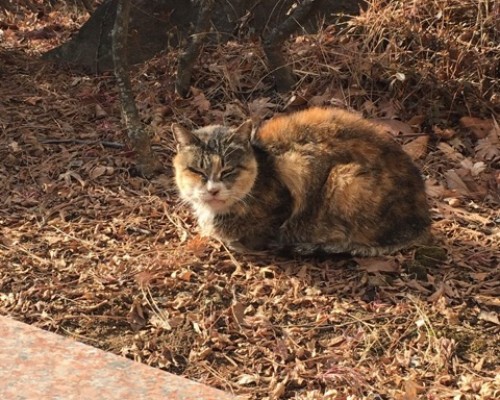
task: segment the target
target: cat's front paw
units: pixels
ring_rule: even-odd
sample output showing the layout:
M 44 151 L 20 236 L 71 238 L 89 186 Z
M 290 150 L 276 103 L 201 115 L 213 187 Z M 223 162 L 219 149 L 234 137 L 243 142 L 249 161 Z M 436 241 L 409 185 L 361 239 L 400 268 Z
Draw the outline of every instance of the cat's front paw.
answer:
M 234 252 L 244 254 L 244 253 L 248 253 L 249 249 L 245 246 L 239 241 L 230 241 L 232 242 L 227 242 L 226 245 L 228 249 Z
M 231 241 L 233 242 L 226 243 L 227 248 L 232 251 L 239 254 L 252 255 L 263 255 L 267 253 L 267 248 L 260 248 L 248 247 L 245 245 L 240 241 Z

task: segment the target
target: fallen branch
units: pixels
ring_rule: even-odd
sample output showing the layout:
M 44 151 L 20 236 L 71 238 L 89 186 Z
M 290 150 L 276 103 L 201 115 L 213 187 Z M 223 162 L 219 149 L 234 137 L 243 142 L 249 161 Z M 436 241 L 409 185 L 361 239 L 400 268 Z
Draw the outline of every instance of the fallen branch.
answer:
M 97 141 L 77 139 L 47 139 L 39 142 L 42 144 L 66 144 L 89 145 L 100 145 L 104 147 L 118 149 L 123 149 L 125 146 L 125 144 L 116 142 L 101 141 Z

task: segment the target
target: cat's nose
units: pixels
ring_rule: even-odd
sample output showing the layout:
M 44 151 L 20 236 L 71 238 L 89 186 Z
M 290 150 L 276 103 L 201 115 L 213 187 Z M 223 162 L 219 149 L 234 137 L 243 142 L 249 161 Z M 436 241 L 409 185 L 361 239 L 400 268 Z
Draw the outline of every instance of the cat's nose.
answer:
M 213 182 L 212 180 L 210 180 L 207 182 L 206 189 L 207 191 L 210 195 L 215 196 L 219 193 L 221 189 L 220 185 L 221 184 L 217 182 Z
M 209 189 L 208 190 L 208 191 L 211 195 L 216 196 L 220 191 L 220 189 L 218 188 L 213 187 Z

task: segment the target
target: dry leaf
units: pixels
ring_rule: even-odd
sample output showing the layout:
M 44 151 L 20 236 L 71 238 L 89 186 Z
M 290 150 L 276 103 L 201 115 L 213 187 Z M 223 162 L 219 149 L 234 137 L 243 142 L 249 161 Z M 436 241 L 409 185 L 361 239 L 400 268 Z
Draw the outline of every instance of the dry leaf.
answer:
M 325 95 L 319 95 L 313 96 L 309 99 L 308 104 L 310 106 L 323 106 L 327 103 L 330 98 L 330 96 L 323 94 Z
M 455 136 L 456 134 L 455 130 L 451 128 L 444 128 L 444 129 L 437 126 L 433 126 L 433 132 L 437 137 L 448 140 Z
M 460 162 L 461 166 L 470 172 L 470 173 L 473 177 L 477 176 L 484 171 L 487 167 L 485 163 L 481 161 L 479 162 L 474 163 L 468 158 L 465 159 Z
M 493 311 L 491 311 L 481 310 L 478 316 L 479 319 L 485 321 L 498 325 L 500 325 L 499 314 Z
M 239 376 L 237 380 L 237 384 L 242 385 L 247 385 L 258 382 L 259 380 L 259 376 L 255 374 L 249 375 L 251 374 L 243 374 Z
M 299 94 L 292 94 L 286 103 L 284 107 L 284 111 L 285 110 L 290 107 L 297 107 L 305 104 L 308 102 L 306 98 Z
M 248 105 L 249 112 L 253 122 L 255 123 L 262 120 L 267 117 L 273 114 L 277 104 L 270 102 L 270 97 L 262 97 L 264 98 L 259 98 L 252 101 Z
M 95 179 L 105 174 L 107 170 L 107 167 L 103 166 L 97 166 L 90 171 L 89 175 L 91 179 Z
M 497 126 L 490 131 L 490 132 L 484 139 L 480 139 L 477 144 L 475 149 L 476 151 L 476 155 L 480 160 L 490 161 L 497 157 L 500 157 L 500 138 L 499 140 L 500 132 L 500 128 Z
M 463 159 L 464 158 L 462 154 L 461 154 L 451 146 L 444 142 L 442 142 L 437 145 L 438 149 L 442 151 L 446 157 L 450 159 L 452 161 L 459 161 Z
M 481 139 L 486 137 L 494 126 L 492 120 L 486 120 L 478 118 L 472 117 L 462 117 L 459 121 L 461 127 L 469 131 L 473 134 L 476 139 Z
M 143 307 L 139 301 L 134 301 L 128 314 L 127 315 L 127 320 L 131 326 L 133 330 L 138 330 L 146 325 L 147 320 L 144 314 Z
M 411 379 L 409 379 L 404 382 L 404 387 L 405 391 L 404 400 L 417 400 L 419 399 L 418 395 L 419 391 L 421 391 L 422 388 L 415 382 Z
M 176 274 L 176 277 L 183 281 L 188 282 L 190 282 L 193 274 L 193 272 L 187 269 L 180 271 Z
M 425 135 L 426 136 L 421 136 L 415 139 L 410 142 L 403 145 L 403 149 L 414 161 L 419 159 L 423 157 L 427 154 L 427 147 L 429 140 L 429 136 Z
M 101 105 L 96 103 L 95 106 L 95 114 L 96 118 L 103 118 L 108 116 L 108 114 Z
M 37 96 L 29 96 L 31 97 L 26 97 L 24 98 L 24 102 L 33 106 L 34 106 L 38 103 L 43 101 L 43 97 Z
M 405 135 L 410 135 L 415 133 L 412 128 L 409 124 L 395 119 L 371 119 L 372 122 L 378 125 L 386 131 L 394 136 Z
M 383 101 L 379 103 L 379 115 L 381 115 L 385 117 L 385 118 L 392 119 L 397 118 L 398 114 L 397 110 L 397 106 L 395 106 L 394 102 L 390 100 L 386 100 L 388 101 Z M 368 64 L 368 68 L 372 68 L 369 63 Z
M 425 181 L 425 183 L 426 193 L 431 197 L 441 199 L 445 197 L 452 196 L 454 193 L 445 187 L 435 179 L 432 178 Z
M 86 184 L 79 174 L 73 171 L 68 171 L 59 175 L 59 179 L 64 179 L 64 180 L 68 186 L 69 185 L 71 184 L 71 178 L 72 178 L 79 182 L 82 187 L 85 187 Z
M 424 115 L 415 115 L 407 121 L 408 125 L 409 125 L 413 128 L 415 128 L 419 129 L 421 125 L 425 122 L 425 118 L 426 119 Z
M 270 392 L 270 400 L 277 400 L 282 398 L 282 397 L 285 392 L 286 386 L 288 380 L 286 377 L 283 381 L 275 382 L 275 379 L 272 380 L 270 386 L 273 386 Z
M 430 302 L 435 302 L 437 301 L 444 296 L 445 292 L 445 285 L 442 283 L 440 283 L 438 288 L 437 289 L 433 294 L 429 296 L 427 300 Z
M 9 146 L 11 150 L 13 153 L 17 153 L 21 151 L 21 149 L 19 145 L 16 141 L 13 141 L 9 143 Z
M 191 87 L 191 91 L 193 94 L 192 103 L 197 109 L 200 113 L 205 113 L 209 111 L 211 107 L 210 101 L 206 98 L 204 94 L 201 90 L 194 87 Z
M 236 302 L 231 306 L 231 313 L 234 319 L 238 324 L 242 324 L 244 322 L 245 314 L 245 310 L 246 308 L 242 303 Z
M 467 186 L 460 177 L 455 170 L 449 170 L 444 174 L 447 182 L 448 188 L 454 190 L 463 195 L 469 195 L 470 191 Z
M 399 272 L 400 266 L 397 260 L 393 257 L 368 257 L 364 258 L 354 258 L 359 267 L 367 272 Z
M 152 326 L 160 328 L 169 331 L 173 330 L 166 316 L 159 314 L 153 314 L 150 319 L 150 321 L 149 321 Z

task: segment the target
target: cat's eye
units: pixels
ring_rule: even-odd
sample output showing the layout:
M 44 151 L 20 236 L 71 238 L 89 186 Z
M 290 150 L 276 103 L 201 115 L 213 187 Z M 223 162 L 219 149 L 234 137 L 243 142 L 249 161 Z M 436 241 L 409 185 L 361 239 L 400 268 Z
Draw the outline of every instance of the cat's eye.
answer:
M 232 175 L 236 172 L 238 167 L 234 167 L 236 168 L 228 168 L 222 171 L 221 174 L 221 179 L 227 178 L 228 177 Z
M 203 179 L 207 179 L 207 175 L 202 171 L 196 168 L 191 167 L 187 167 L 187 170 L 202 177 Z

